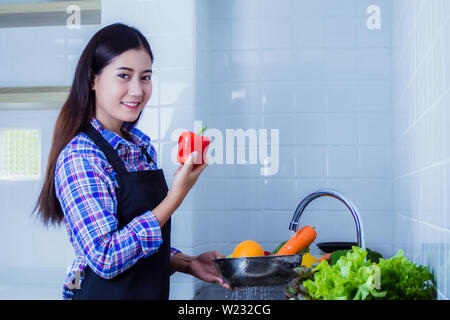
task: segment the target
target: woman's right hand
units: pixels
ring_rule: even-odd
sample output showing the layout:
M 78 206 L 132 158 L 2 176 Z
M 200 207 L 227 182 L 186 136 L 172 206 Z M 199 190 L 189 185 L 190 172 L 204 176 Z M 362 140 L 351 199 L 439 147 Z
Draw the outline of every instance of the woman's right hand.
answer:
M 206 167 L 207 165 L 206 163 L 202 164 L 194 164 L 200 160 L 200 155 L 199 157 L 198 152 L 194 151 L 189 156 L 186 161 L 184 165 L 179 167 L 174 174 L 171 186 L 168 195 L 180 204 L 184 199 L 197 180 L 199 176 Z

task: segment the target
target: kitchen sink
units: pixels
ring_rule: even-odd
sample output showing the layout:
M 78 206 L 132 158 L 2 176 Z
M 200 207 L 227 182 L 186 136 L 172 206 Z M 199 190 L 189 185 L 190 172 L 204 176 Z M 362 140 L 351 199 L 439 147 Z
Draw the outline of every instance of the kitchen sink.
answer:
M 284 290 L 287 284 L 283 285 L 276 286 L 260 287 L 250 287 L 238 289 L 233 291 L 222 288 L 219 284 L 206 284 L 196 292 L 193 300 L 287 300 L 284 294 Z

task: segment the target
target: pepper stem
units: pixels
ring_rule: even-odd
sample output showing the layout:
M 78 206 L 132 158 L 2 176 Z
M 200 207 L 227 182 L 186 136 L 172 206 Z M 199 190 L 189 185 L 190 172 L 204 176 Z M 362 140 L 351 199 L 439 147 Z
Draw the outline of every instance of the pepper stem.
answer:
M 206 124 L 205 127 L 204 125 L 200 131 L 199 131 L 197 135 L 202 135 L 202 134 L 207 127 Z

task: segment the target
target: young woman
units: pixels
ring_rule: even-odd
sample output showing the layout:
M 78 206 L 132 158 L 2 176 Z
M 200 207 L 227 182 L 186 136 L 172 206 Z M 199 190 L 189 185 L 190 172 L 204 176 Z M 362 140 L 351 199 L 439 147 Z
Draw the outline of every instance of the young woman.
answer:
M 147 39 L 136 29 L 122 24 L 113 24 L 98 31 L 88 43 L 79 60 L 70 93 L 57 119 L 43 187 L 35 207 L 45 223 L 65 223 L 76 257 L 68 272 L 63 291 L 63 299 L 169 299 L 169 276 L 176 271 L 187 273 L 207 282 L 216 282 L 224 287 L 229 288 L 218 275 L 212 259 L 224 256 L 215 251 L 210 251 L 195 257 L 189 256 L 170 246 L 170 219 L 207 165 L 192 166 L 196 156 L 194 152 L 187 163 L 176 171 L 169 191 L 162 169 L 156 167 L 156 153 L 149 137 L 135 127 L 143 109 L 152 94 L 152 64 L 154 58 Z

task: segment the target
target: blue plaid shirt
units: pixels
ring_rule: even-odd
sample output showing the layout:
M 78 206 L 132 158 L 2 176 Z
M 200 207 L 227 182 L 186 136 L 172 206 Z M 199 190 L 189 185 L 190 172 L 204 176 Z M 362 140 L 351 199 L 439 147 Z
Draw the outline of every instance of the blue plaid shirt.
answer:
M 133 266 L 141 258 L 146 257 L 156 252 L 162 243 L 162 236 L 159 224 L 154 214 L 150 211 L 144 212 L 118 231 L 118 222 L 116 214 L 117 206 L 116 192 L 118 185 L 115 172 L 102 152 L 86 134 L 82 132 L 74 137 L 62 150 L 57 161 L 54 180 L 56 196 L 60 202 L 69 238 L 73 246 L 76 258 L 72 264 L 68 267 L 66 280 L 63 286 L 63 299 L 70 299 L 74 296 L 72 290 L 81 287 L 84 275 L 83 271 L 87 265 L 97 274 L 103 278 L 110 279 Z M 113 147 L 123 161 L 127 171 L 155 170 L 157 161 L 156 150 L 150 142 L 149 137 L 129 123 L 123 122 L 122 129 L 130 134 L 134 141 L 133 143 L 106 129 L 102 129 L 101 125 L 97 119 L 93 118 L 91 123 Z M 154 163 L 148 163 L 144 151 L 147 151 Z M 171 255 L 180 251 L 171 247 Z

